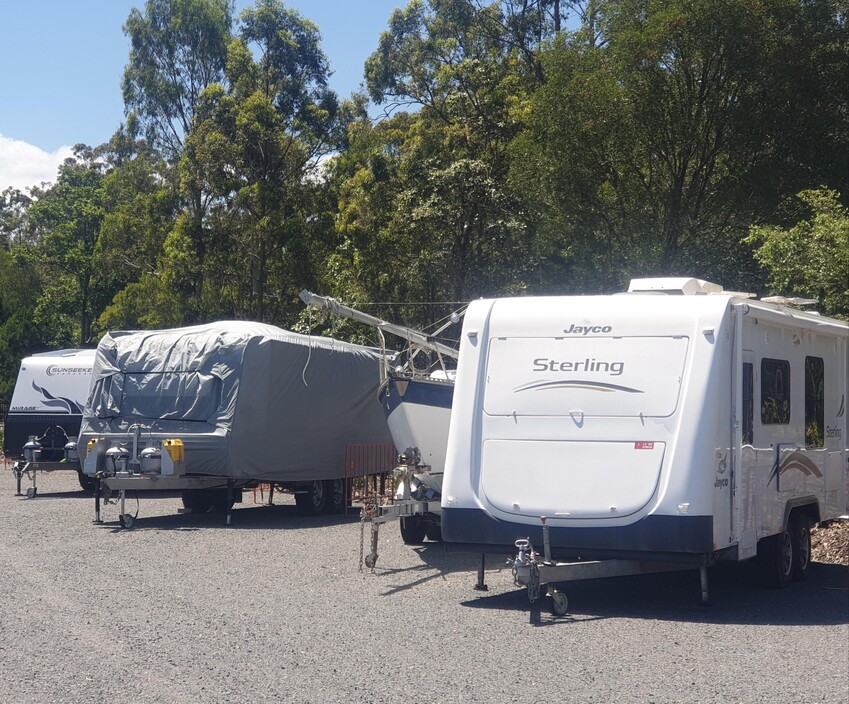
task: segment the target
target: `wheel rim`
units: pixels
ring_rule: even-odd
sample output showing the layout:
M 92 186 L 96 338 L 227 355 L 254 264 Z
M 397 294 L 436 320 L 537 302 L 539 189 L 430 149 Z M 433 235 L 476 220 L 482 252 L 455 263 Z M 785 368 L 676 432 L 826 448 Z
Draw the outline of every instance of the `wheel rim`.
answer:
M 342 479 L 336 479 L 332 481 L 331 493 L 330 498 L 334 506 L 341 507 L 344 501 L 344 483 Z
M 568 599 L 565 593 L 556 591 L 551 594 L 552 602 L 552 607 L 556 615 L 565 615 L 568 609 Z
M 793 551 L 792 538 L 789 532 L 785 531 L 782 535 L 781 556 L 781 567 L 783 575 L 789 575 L 792 569 L 793 555 Z
M 810 542 L 810 535 L 808 527 L 805 525 L 801 525 L 798 530 L 798 563 L 801 570 L 803 571 L 807 569 L 810 558 L 811 549 Z
M 322 481 L 314 481 L 312 491 L 311 493 L 313 508 L 318 509 L 322 507 L 324 502 L 324 487 Z

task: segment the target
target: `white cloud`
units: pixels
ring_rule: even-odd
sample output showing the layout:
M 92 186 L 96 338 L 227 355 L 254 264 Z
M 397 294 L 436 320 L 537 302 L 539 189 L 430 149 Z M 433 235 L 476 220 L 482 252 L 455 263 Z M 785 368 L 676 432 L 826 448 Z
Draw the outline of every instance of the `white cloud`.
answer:
M 57 178 L 58 168 L 65 159 L 73 155 L 72 147 L 64 146 L 51 153 L 46 152 L 37 147 L 22 141 L 6 137 L 0 134 L 0 193 L 10 186 L 22 190 L 39 185 L 44 181 L 55 182 Z

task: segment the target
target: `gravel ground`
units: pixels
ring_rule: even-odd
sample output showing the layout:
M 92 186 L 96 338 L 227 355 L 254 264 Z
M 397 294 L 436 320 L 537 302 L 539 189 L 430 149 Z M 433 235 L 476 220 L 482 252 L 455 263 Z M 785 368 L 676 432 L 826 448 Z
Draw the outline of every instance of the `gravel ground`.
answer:
M 393 524 L 381 534 L 380 558 L 375 573 L 357 571 L 361 527 L 356 517 L 304 517 L 286 497 L 275 507 L 256 506 L 249 492 L 228 529 L 219 516 L 177 514 L 181 502 L 174 495 L 142 497 L 138 517 L 130 531 L 117 526 L 117 506 L 105 506 L 102 525 L 93 525 L 93 500 L 77 490 L 76 476 L 67 472 L 39 475 L 39 495 L 32 500 L 16 496 L 12 472 L 0 474 L 0 590 L 4 600 L 0 631 L 0 658 L 4 671 L 0 703 L 200 702 L 517 702 L 740 703 L 777 702 L 845 704 L 849 699 L 849 567 L 814 562 L 808 581 L 782 590 L 760 589 L 745 566 L 725 565 L 710 569 L 712 607 L 699 607 L 697 571 L 567 584 L 571 612 L 563 619 L 529 608 L 525 591 L 512 586 L 509 569 L 489 561 L 487 593 L 474 592 L 476 558 L 446 554 L 438 543 L 415 549 L 403 545 Z

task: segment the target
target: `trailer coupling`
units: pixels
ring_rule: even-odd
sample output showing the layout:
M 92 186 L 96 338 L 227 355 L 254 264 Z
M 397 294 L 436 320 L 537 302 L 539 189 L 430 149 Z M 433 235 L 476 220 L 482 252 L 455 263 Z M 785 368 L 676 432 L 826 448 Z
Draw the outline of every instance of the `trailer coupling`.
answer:
M 572 562 L 559 562 L 552 560 L 548 526 L 545 517 L 541 517 L 543 526 L 544 556 L 542 560 L 528 538 L 515 540 L 517 555 L 507 563 L 511 568 L 515 586 L 527 587 L 529 600 L 532 604 L 543 596 L 551 599 L 550 607 L 553 615 L 564 616 L 569 608 L 567 595 L 554 587 L 555 583 L 671 571 L 700 569 L 702 604 L 708 603 L 707 571 L 707 561 L 703 560 L 700 564 L 626 559 L 583 560 Z
M 558 616 L 566 615 L 568 608 L 568 599 L 565 593 L 556 589 L 548 578 L 551 569 L 557 566 L 550 558 L 550 549 L 548 541 L 548 532 L 544 523 L 544 535 L 546 547 L 546 555 L 544 560 L 539 561 L 539 555 L 534 549 L 529 539 L 519 539 L 514 542 L 518 553 L 512 562 L 512 569 L 513 581 L 516 586 L 527 587 L 528 598 L 531 605 L 540 598 L 541 584 L 545 584 L 544 596 L 550 599 L 550 606 L 553 613 Z

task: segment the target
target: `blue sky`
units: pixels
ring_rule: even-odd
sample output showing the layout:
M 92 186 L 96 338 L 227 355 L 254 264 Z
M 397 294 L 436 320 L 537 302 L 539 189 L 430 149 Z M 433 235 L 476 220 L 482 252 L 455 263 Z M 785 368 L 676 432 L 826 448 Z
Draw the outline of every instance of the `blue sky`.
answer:
M 56 169 L 75 143 L 95 146 L 107 141 L 124 118 L 120 81 L 129 53 L 129 41 L 121 29 L 132 7 L 144 8 L 145 0 L 0 0 L 0 65 L 3 69 L 3 96 L 0 100 L 0 192 L 11 185 L 21 189 L 46 181 L 55 181 Z M 343 98 L 358 88 L 362 80 L 363 62 L 374 49 L 393 9 L 405 5 L 405 0 L 285 0 L 285 4 L 319 25 L 332 70 L 331 87 Z M 236 0 L 237 11 L 253 4 L 252 0 Z

